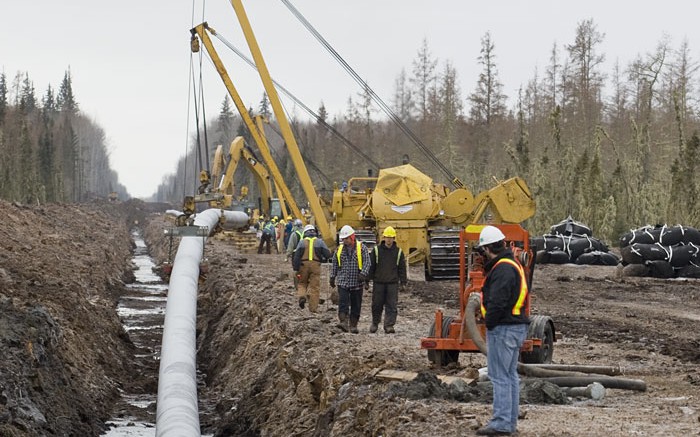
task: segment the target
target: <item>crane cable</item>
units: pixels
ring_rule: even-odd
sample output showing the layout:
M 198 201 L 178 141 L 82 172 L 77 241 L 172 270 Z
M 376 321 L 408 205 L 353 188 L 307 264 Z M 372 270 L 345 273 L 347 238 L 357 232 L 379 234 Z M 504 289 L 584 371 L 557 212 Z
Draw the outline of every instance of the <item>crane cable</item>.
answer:
M 374 167 L 378 169 L 382 167 L 348 139 L 334 127 L 321 118 L 321 117 L 278 82 L 272 79 L 273 84 L 284 94 L 302 108 L 308 114 L 312 117 L 333 135 L 349 148 L 354 151 Z M 257 67 L 253 61 L 217 32 L 212 32 L 214 36 L 218 39 L 245 62 L 257 71 Z
M 368 94 L 379 105 L 382 110 L 417 147 L 449 178 L 451 183 L 459 188 L 463 187 L 462 183 L 411 130 L 400 118 L 374 91 L 341 56 L 288 0 L 280 0 L 302 24 L 324 47 Z

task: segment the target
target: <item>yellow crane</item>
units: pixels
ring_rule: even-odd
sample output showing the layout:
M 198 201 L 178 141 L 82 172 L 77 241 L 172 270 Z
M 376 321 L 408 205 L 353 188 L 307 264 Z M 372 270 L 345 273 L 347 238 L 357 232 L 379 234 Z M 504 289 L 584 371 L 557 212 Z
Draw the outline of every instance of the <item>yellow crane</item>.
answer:
M 216 68 L 243 121 L 248 128 L 261 154 L 269 172 L 280 195 L 281 203 L 287 202 L 293 215 L 300 218 L 302 215 L 273 158 L 264 135 L 264 131 L 253 120 L 247 110 L 243 101 L 233 83 L 229 74 L 214 47 L 208 32 L 215 34 L 215 30 L 210 28 L 206 22 L 191 29 L 191 50 L 198 53 L 201 41 Z

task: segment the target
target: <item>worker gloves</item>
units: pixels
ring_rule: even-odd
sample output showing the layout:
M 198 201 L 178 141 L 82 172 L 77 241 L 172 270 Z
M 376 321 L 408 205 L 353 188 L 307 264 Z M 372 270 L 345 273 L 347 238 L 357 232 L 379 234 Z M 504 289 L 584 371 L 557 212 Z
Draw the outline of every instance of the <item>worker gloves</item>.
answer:
M 332 277 L 330 279 L 330 286 L 331 288 L 335 288 L 336 284 L 335 283 L 335 279 L 336 278 Z

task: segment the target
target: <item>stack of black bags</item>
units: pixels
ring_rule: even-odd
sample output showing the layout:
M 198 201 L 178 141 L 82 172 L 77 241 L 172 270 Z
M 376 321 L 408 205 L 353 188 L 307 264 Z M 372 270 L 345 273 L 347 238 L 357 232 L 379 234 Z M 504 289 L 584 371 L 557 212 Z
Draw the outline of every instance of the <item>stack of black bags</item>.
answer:
M 531 243 L 536 253 L 536 263 L 541 264 L 560 264 L 573 263 L 583 265 L 609 265 L 613 266 L 618 264 L 619 259 L 615 254 L 611 253 L 605 243 L 596 238 L 592 237 L 592 231 L 588 226 L 575 220 L 570 216 L 550 228 L 550 234 L 534 237 Z
M 700 231 L 694 228 L 680 225 L 669 227 L 665 225 L 658 225 L 654 226 L 645 226 L 629 232 L 623 235 L 620 240 L 621 253 L 624 265 L 623 276 L 644 276 L 660 278 L 670 278 L 679 277 L 700 278 Z

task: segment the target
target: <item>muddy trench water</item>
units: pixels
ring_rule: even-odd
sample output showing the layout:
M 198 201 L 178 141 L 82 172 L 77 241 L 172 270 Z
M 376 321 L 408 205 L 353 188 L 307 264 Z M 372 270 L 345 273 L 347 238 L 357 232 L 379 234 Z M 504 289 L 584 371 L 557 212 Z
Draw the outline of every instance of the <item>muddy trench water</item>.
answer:
M 127 292 L 121 298 L 117 310 L 125 330 L 136 349 L 134 373 L 140 379 L 145 379 L 143 383 L 136 384 L 133 392 L 122 394 L 124 405 L 107 424 L 111 429 L 102 435 L 112 437 L 137 436 L 155 436 L 155 417 L 157 394 L 157 379 L 165 310 L 167 298 L 167 285 L 153 271 L 154 264 L 140 230 L 133 230 L 132 235 L 135 245 L 134 255 L 132 261 L 136 268 L 134 272 L 136 282 L 127 285 Z

